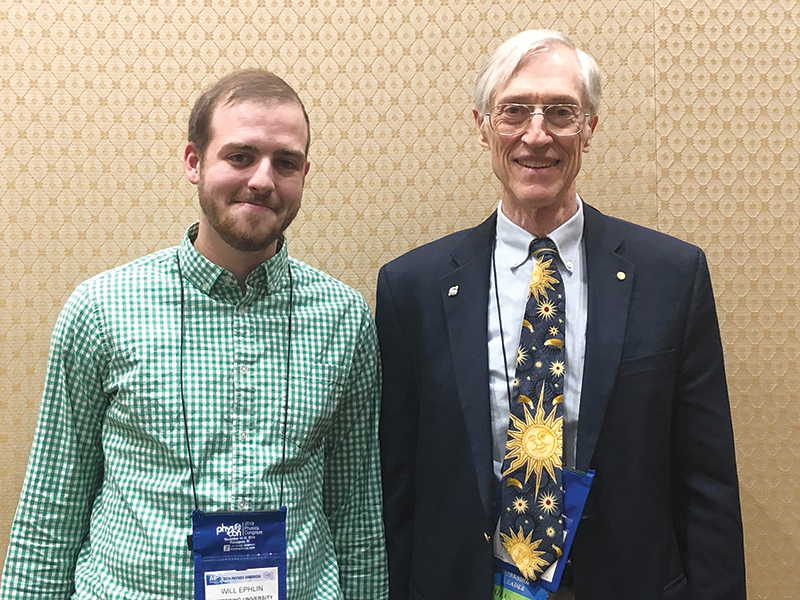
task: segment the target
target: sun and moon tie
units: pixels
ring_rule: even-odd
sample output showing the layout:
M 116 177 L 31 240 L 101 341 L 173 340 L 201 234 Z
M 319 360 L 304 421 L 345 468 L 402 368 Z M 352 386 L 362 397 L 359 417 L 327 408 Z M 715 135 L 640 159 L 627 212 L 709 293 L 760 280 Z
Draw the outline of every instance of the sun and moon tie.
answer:
M 563 528 L 562 512 L 563 506 L 562 461 L 563 449 L 563 412 L 565 360 L 565 303 L 563 282 L 556 266 L 557 251 L 550 238 L 538 238 L 531 243 L 531 256 L 535 261 L 529 287 L 510 401 L 510 415 L 505 457 L 502 468 L 500 520 L 500 540 L 523 576 L 534 581 L 562 554 Z

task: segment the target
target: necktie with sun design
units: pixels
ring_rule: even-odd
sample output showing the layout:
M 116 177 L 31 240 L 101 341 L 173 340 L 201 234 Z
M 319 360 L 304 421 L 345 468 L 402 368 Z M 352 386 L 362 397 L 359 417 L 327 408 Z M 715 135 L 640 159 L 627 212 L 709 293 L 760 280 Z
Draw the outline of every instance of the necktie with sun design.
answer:
M 529 287 L 510 401 L 510 419 L 506 446 L 507 452 L 502 467 L 500 529 L 501 543 L 525 578 L 535 581 L 562 553 L 563 529 L 562 513 L 563 503 L 562 464 L 563 444 L 563 412 L 565 360 L 565 303 L 563 283 L 556 265 L 557 250 L 550 238 L 538 238 L 531 243 L 530 252 L 535 261 Z

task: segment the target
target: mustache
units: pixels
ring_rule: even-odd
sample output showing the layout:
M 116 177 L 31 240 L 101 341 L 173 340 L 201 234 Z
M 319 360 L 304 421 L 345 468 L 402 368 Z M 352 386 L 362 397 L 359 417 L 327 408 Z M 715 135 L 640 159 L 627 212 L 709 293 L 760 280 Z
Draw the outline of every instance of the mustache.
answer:
M 266 193 L 262 194 L 246 191 L 237 193 L 230 199 L 235 203 L 245 203 L 254 204 L 270 208 L 274 208 L 273 195 L 270 193 Z

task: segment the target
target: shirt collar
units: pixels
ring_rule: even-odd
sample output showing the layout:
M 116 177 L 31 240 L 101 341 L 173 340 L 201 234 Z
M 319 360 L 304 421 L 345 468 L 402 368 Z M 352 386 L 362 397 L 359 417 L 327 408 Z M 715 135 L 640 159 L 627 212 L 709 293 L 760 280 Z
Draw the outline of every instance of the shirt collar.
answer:
M 223 293 L 234 291 L 241 297 L 241 292 L 234 275 L 208 259 L 195 249 L 193 243 L 197 236 L 198 223 L 194 223 L 187 230 L 178 249 L 178 254 L 183 276 L 197 288 L 210 296 L 215 288 Z M 280 241 L 278 250 L 275 255 L 262 263 L 249 274 L 246 279 L 248 295 L 253 294 L 259 296 L 271 294 L 288 284 L 288 251 L 285 237 Z
M 497 256 L 498 262 L 508 265 L 514 271 L 529 259 L 530 244 L 536 237 L 511 221 L 502 211 L 502 201 L 498 204 L 497 211 L 498 216 L 496 233 L 497 239 Z M 581 247 L 584 225 L 584 213 L 582 199 L 576 195 L 578 206 L 576 213 L 562 225 L 547 236 L 555 243 L 562 264 L 571 273 L 578 259 Z

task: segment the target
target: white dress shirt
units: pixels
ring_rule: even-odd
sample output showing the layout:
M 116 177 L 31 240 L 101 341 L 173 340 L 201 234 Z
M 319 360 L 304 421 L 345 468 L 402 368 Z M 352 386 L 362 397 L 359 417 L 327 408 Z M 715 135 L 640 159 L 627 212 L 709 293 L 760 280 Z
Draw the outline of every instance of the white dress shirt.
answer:
M 494 471 L 499 480 L 505 454 L 509 416 L 508 382 L 515 377 L 516 359 L 529 284 L 534 262 L 529 253 L 529 248 L 534 236 L 514 223 L 503 214 L 501 201 L 497 210 L 498 215 L 494 256 L 497 286 L 495 286 L 495 269 L 490 272 L 490 294 L 488 308 L 488 353 L 493 444 Z M 585 253 L 583 242 L 584 214 L 582 200 L 578 197 L 578 210 L 569 220 L 548 235 L 555 244 L 559 254 L 558 268 L 563 280 L 566 298 L 564 425 L 564 466 L 574 468 L 575 461 L 581 388 L 585 351 L 588 292 Z M 498 295 L 500 307 L 500 320 L 498 316 Z M 499 328 L 502 321 L 502 336 Z

